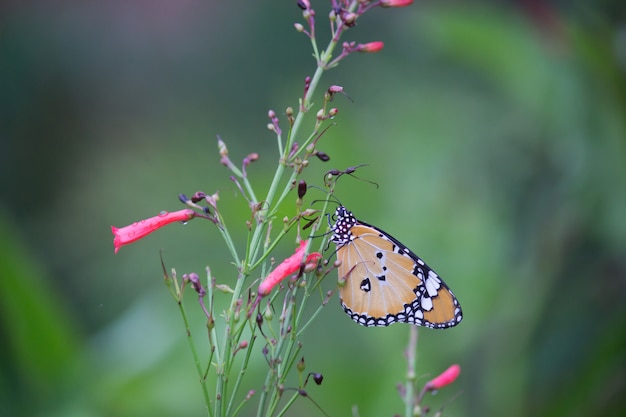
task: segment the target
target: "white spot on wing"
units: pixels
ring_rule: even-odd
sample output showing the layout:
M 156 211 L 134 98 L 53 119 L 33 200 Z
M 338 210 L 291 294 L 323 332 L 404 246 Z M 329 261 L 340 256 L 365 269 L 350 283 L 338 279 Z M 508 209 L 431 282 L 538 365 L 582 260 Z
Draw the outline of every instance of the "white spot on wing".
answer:
M 425 286 L 427 290 L 429 296 L 432 297 L 436 296 L 438 292 L 438 290 L 440 286 L 437 282 L 429 278 L 425 282 Z
M 430 270 L 429 271 L 429 275 L 428 273 L 429 278 L 433 280 L 438 283 L 442 282 L 441 281 L 441 280 L 437 274 L 434 271 Z
M 430 297 L 422 297 L 421 301 L 420 305 L 421 304 L 422 309 L 428 311 L 432 310 L 433 307 L 432 300 Z

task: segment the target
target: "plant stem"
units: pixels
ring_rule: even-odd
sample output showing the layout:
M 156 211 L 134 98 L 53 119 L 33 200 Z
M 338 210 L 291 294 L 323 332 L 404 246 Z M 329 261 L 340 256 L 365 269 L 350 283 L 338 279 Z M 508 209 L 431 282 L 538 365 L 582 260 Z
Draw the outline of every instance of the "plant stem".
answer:
M 414 417 L 415 413 L 416 401 L 415 391 L 416 373 L 415 369 L 416 367 L 416 354 L 418 338 L 418 326 L 409 326 L 409 340 L 406 352 L 407 362 L 407 377 L 405 387 L 405 395 L 404 399 L 405 405 L 405 417 Z
M 189 347 L 191 351 L 194 362 L 200 381 L 205 402 L 209 417 L 214 417 L 211 408 L 211 402 L 205 377 L 193 339 L 185 309 L 182 301 L 178 303 L 179 309 L 184 322 L 185 329 L 187 334 L 187 339 Z

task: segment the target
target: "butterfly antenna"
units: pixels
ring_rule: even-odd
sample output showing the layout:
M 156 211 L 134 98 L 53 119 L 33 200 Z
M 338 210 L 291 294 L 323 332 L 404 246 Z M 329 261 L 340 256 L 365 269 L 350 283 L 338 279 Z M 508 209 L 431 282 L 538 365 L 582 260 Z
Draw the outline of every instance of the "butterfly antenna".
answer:
M 378 189 L 379 188 L 379 184 L 371 180 L 365 179 L 366 178 L 356 177 L 358 176 L 351 174 L 347 174 L 354 178 L 358 180 L 360 180 L 369 183 L 373 185 Z
M 377 189 L 379 186 L 376 182 L 356 176 L 354 173 L 357 169 L 364 166 L 368 166 L 368 164 L 360 164 L 355 166 L 346 168 L 345 170 L 332 169 L 325 174 L 324 179 L 325 184 L 328 184 L 332 183 L 332 177 L 337 177 L 333 180 L 336 182 L 340 177 L 344 175 L 348 175 L 356 179 L 367 182 L 376 186 Z M 331 177 L 331 179 L 328 178 L 329 174 Z
M 366 166 L 369 164 L 361 164 L 353 167 L 349 167 L 345 170 L 345 174 L 349 175 L 356 179 L 367 182 L 376 186 L 377 190 L 379 187 L 378 183 L 375 182 L 370 180 L 359 177 L 353 174 L 356 170 L 357 169 L 364 166 Z

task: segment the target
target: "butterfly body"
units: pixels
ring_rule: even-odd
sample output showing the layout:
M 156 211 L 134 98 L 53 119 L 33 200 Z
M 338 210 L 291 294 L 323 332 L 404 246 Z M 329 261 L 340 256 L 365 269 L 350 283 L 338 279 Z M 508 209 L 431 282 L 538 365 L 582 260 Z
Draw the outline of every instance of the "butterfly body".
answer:
M 340 301 L 345 312 L 356 322 L 365 326 L 387 326 L 392 323 L 401 322 L 433 328 L 447 328 L 457 325 L 462 319 L 462 311 L 458 301 L 452 292 L 436 273 L 404 245 L 381 229 L 358 220 L 345 207 L 341 206 L 335 212 L 331 240 L 337 247 L 337 256 L 341 263 L 338 269 L 340 278 L 345 279 L 345 285 L 339 288 Z

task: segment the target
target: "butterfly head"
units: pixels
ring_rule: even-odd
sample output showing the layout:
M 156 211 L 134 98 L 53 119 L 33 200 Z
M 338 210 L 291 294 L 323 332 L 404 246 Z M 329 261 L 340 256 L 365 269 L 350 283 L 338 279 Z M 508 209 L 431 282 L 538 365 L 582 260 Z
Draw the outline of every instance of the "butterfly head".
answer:
M 333 216 L 334 223 L 331 229 L 332 233 L 330 240 L 339 246 L 342 246 L 352 241 L 353 237 L 350 230 L 357 222 L 356 218 L 353 216 L 352 212 L 348 211 L 344 206 L 339 206 L 336 210 Z

